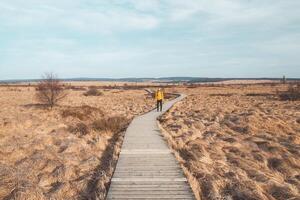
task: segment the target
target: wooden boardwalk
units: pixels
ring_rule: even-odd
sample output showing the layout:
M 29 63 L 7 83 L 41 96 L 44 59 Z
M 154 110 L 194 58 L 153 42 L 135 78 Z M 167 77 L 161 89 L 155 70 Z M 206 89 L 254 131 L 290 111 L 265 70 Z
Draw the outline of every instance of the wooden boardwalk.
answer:
M 108 199 L 188 199 L 195 199 L 188 183 L 179 165 L 161 135 L 158 127 L 156 119 L 161 113 L 153 111 L 135 118 L 127 129 L 119 159 L 112 179 L 107 198 Z M 172 105 L 185 97 L 181 96 L 178 98 L 165 104 L 164 105 L 164 111 L 168 110 Z

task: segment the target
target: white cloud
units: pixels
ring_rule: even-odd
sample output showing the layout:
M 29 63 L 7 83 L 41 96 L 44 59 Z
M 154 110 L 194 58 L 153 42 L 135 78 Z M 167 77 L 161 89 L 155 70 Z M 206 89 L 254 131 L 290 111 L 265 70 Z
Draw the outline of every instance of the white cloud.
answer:
M 73 29 L 88 32 L 98 32 L 109 33 L 121 31 L 144 30 L 155 28 L 159 25 L 159 21 L 155 17 L 147 15 L 137 14 L 132 13 L 128 12 L 123 12 L 109 11 L 101 12 L 81 11 L 71 17 L 66 18 L 61 20 L 61 23 Z
M 57 7 L 57 5 L 52 5 L 51 0 L 43 4 L 37 4 L 31 7 L 30 3 L 26 4 L 22 7 L 12 1 L 5 3 L 0 3 L 0 23 L 9 27 L 18 27 L 22 26 L 27 27 L 46 24 L 56 27 L 72 29 L 78 31 L 90 32 L 109 33 L 122 31 L 141 30 L 146 30 L 156 28 L 160 23 L 158 18 L 152 15 L 135 12 L 131 12 L 125 9 L 116 9 L 96 10 L 93 8 L 83 8 L 85 7 L 69 9 L 68 7 Z
M 260 1 L 256 0 L 252 1 L 236 0 L 160 0 L 116 0 L 108 2 L 104 1 L 99 1 L 93 6 L 89 6 L 85 1 L 79 0 L 75 1 L 65 0 L 60 1 L 56 0 L 46 0 L 42 2 L 34 0 L 29 0 L 25 2 L 18 0 L 4 0 L 0 5 L 0 23 L 8 27 L 33 26 L 46 24 L 59 28 L 66 28 L 77 31 L 107 33 L 140 30 L 151 30 L 161 26 L 166 26 L 170 24 L 181 24 L 191 20 L 196 26 L 207 27 L 212 30 L 225 28 L 229 26 L 259 25 L 276 26 L 280 24 L 284 24 L 294 19 L 299 19 L 299 15 L 296 14 L 299 7 L 300 3 L 294 2 L 283 3 L 266 0 Z
M 124 4 L 132 4 L 135 9 L 141 11 L 152 11 L 150 12 L 157 11 L 161 6 L 161 1 L 159 0 L 117 0 L 115 1 Z

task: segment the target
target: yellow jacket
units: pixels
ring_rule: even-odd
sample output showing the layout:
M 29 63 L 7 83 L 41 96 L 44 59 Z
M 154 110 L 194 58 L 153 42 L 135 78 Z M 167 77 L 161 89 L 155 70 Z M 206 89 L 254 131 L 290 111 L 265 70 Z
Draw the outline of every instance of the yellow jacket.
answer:
M 163 91 L 157 91 L 155 94 L 155 99 L 158 100 L 164 100 L 164 95 Z

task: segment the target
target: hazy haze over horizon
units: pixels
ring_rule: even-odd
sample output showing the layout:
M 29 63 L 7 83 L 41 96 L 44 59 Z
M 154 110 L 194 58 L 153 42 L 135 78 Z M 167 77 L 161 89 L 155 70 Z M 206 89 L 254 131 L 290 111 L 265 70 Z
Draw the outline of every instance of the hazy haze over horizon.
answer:
M 279 77 L 283 76 L 300 78 L 300 1 L 292 0 L 281 1 L 261 0 L 125 0 L 98 1 L 94 0 L 87 1 L 79 0 L 1 0 L 0 7 L 0 79 L 21 79 L 40 78 L 42 73 L 51 71 L 56 73 L 63 78 L 86 77 L 92 78 L 155 77 L 187 76 L 200 77 Z

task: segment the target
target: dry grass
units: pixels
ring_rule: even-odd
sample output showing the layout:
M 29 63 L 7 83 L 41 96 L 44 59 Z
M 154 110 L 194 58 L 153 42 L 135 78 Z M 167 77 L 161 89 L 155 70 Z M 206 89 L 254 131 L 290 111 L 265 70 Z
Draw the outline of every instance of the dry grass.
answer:
M 199 199 L 206 200 L 231 199 L 235 200 L 246 199 L 285 200 L 289 199 L 298 200 L 300 196 L 300 135 L 300 101 L 281 101 L 276 98 L 276 90 L 287 91 L 288 87 L 283 85 L 271 86 L 264 86 L 260 85 L 248 86 L 238 86 L 204 87 L 184 89 L 177 89 L 190 95 L 176 105 L 159 120 L 166 132 L 169 143 L 177 153 L 180 161 L 189 174 L 191 174 L 192 185 Z
M 0 199 L 16 199 L 20 200 L 27 199 L 93 199 L 97 198 L 104 199 L 122 141 L 123 134 L 117 132 L 124 129 L 128 122 L 135 116 L 150 110 L 154 107 L 154 100 L 146 99 L 144 91 L 134 90 L 128 90 L 117 93 L 109 90 L 103 92 L 101 96 L 82 97 L 82 90 L 71 90 L 65 100 L 51 110 L 36 105 L 34 88 L 0 87 L 0 103 L 1 107 L 0 116 Z M 100 126 L 96 130 L 93 125 L 94 121 L 103 121 L 116 123 L 110 128 Z

